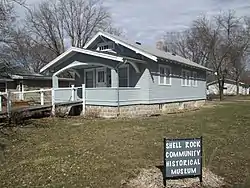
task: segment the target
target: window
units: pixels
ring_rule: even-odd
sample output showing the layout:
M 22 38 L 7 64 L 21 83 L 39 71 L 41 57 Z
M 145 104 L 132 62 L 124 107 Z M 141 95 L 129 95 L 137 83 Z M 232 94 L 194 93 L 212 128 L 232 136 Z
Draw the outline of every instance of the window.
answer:
M 186 70 L 182 70 L 182 86 L 191 86 L 190 73 L 191 75 L 190 71 Z
M 107 86 L 106 79 L 106 68 L 96 68 L 96 87 L 105 87 Z
M 168 66 L 160 65 L 159 68 L 159 84 L 162 85 L 171 85 L 171 68 Z
M 193 74 L 192 85 L 196 87 L 198 85 L 197 78 L 197 72 L 193 72 Z
M 106 43 L 102 43 L 98 44 L 98 46 L 97 50 L 101 51 L 105 51 L 114 49 L 114 43 L 112 42 L 104 42 Z
M 129 87 L 129 66 L 127 65 L 124 66 L 119 68 L 119 87 Z
M 98 83 L 99 83 L 102 82 L 100 83 L 104 82 L 104 71 L 98 71 Z

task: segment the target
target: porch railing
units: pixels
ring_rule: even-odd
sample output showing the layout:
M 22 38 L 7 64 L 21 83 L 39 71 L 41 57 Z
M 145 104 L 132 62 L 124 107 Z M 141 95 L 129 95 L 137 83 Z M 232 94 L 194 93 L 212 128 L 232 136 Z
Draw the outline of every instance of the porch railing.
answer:
M 4 92 L 0 93 L 0 112 L 6 112 L 15 106 L 12 105 L 16 103 L 22 106 L 19 107 L 23 107 L 27 102 L 26 106 L 39 105 L 52 105 L 52 115 L 55 110 L 55 106 L 58 104 L 62 105 L 67 104 L 78 102 L 82 103 L 83 107 L 83 114 L 85 111 L 85 104 L 91 105 L 95 105 L 114 106 L 121 105 L 138 104 L 142 99 L 142 92 L 140 88 L 85 88 L 85 85 L 83 83 L 82 87 L 76 87 L 73 85 L 67 88 L 57 88 L 34 90 L 29 91 L 13 92 Z M 32 100 L 34 102 L 28 102 Z
M 41 90 L 36 90 L 12 92 L 9 94 L 11 95 L 10 97 L 12 102 L 25 101 L 31 103 L 33 103 L 33 105 L 40 105 L 51 104 L 51 93 L 52 89 L 39 89 Z
M 53 98 L 55 103 L 61 103 L 73 101 L 78 101 L 82 100 L 82 93 L 83 87 L 75 87 L 73 84 L 71 87 L 67 88 L 53 88 L 52 94 L 54 98 Z
M 83 106 L 83 110 L 82 113 L 85 113 L 85 84 L 83 84 L 82 87 L 75 87 L 73 84 L 71 87 L 67 88 L 52 88 L 52 114 L 55 114 L 55 107 L 57 104 L 61 104 L 65 103 L 67 104 L 72 102 L 73 103 L 77 102 L 81 102 Z
M 140 88 L 123 88 L 119 87 L 121 88 L 86 88 L 86 104 L 95 105 L 104 105 L 117 106 L 119 102 L 120 105 L 124 105 L 137 102 L 141 100 L 140 93 Z

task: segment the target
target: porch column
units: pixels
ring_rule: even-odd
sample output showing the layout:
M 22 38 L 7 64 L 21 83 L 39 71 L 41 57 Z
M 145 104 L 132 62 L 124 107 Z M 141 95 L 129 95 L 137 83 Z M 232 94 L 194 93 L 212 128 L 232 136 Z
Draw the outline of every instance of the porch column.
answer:
M 52 77 L 52 87 L 54 88 L 58 88 L 59 86 L 58 81 L 58 77 L 54 75 Z
M 115 69 L 111 69 L 111 87 L 117 88 L 118 86 L 119 80 L 117 71 Z

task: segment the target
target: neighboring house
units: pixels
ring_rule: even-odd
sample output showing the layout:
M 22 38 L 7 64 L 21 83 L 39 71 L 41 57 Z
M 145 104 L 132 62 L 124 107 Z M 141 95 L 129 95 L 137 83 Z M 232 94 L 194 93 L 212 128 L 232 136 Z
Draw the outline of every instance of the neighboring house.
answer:
M 0 92 L 10 91 L 12 94 L 11 93 L 11 98 L 12 102 L 21 101 L 23 101 L 35 103 L 40 103 L 40 92 L 25 93 L 25 91 L 33 90 L 48 89 L 52 87 L 52 77 L 50 76 L 45 76 L 41 74 L 36 74 L 31 72 L 20 66 L 16 66 L 18 67 L 13 67 L 10 69 L 7 68 L 3 71 L 1 71 L 0 76 Z M 75 79 L 69 78 L 59 78 L 58 82 L 61 88 L 62 87 L 68 87 L 73 84 L 75 83 Z M 44 100 L 47 104 L 51 102 L 51 93 L 52 92 L 48 91 L 44 93 Z M 22 92 L 20 93 L 16 93 L 16 94 L 13 92 Z
M 78 86 L 85 84 L 86 111 L 91 110 L 98 110 L 101 116 L 110 116 L 158 113 L 163 109 L 175 106 L 179 108 L 183 108 L 187 105 L 198 105 L 203 103 L 206 99 L 206 71 L 211 71 L 205 67 L 177 55 L 162 51 L 154 48 L 150 48 L 138 42 L 129 42 L 119 37 L 103 32 L 99 32 L 85 45 L 84 49 L 72 47 L 49 63 L 40 70 L 41 73 L 53 74 L 53 87 L 58 87 L 57 75 L 66 70 L 74 70 L 77 75 L 76 82 Z
M 235 81 L 230 79 L 225 79 L 223 94 L 226 95 L 236 95 L 237 93 L 237 86 Z M 207 91 L 209 95 L 219 95 L 219 85 L 217 80 L 215 81 L 209 82 L 207 85 Z M 239 85 L 239 94 L 244 95 L 248 95 L 249 93 L 249 85 L 242 82 L 240 82 Z
M 20 66 L 15 67 L 11 68 L 11 70 L 7 69 L 4 72 L 0 73 L 0 92 L 3 92 L 7 90 L 14 91 L 20 91 L 35 90 L 44 88 L 51 88 L 52 86 L 52 77 L 50 76 L 45 76 L 41 74 L 39 74 L 33 73 Z M 69 78 L 59 78 L 59 83 L 60 87 L 68 87 L 72 84 L 74 84 L 75 79 Z

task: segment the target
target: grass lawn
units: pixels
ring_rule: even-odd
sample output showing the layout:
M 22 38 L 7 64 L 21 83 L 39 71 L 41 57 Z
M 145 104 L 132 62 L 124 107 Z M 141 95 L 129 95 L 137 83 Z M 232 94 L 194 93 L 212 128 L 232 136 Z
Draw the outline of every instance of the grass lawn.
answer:
M 141 168 L 148 168 L 161 165 L 163 158 L 163 137 L 176 138 L 195 137 L 204 136 L 204 149 L 205 161 L 204 165 L 215 173 L 226 178 L 226 181 L 233 183 L 241 183 L 247 180 L 250 170 L 250 102 L 245 101 L 243 102 L 227 102 L 214 107 L 206 107 L 198 111 L 157 117 L 122 120 L 85 120 L 80 118 L 60 119 L 47 118 L 38 120 L 32 120 L 32 124 L 27 127 L 16 129 L 7 145 L 5 153 L 5 159 L 0 166 L 0 187 L 90 187 L 107 188 L 120 187 L 122 180 L 126 180 L 137 175 Z

